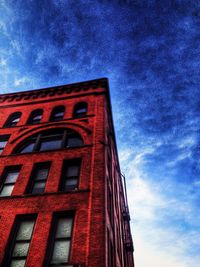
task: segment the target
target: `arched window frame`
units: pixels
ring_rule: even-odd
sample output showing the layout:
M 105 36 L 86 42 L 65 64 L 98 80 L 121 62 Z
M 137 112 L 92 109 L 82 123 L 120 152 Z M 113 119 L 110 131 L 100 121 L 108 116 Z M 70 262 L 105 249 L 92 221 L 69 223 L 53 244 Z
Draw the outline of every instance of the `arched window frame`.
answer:
M 73 116 L 75 118 L 79 118 L 83 117 L 87 114 L 88 110 L 88 106 L 87 102 L 81 102 L 77 103 L 74 107 Z
M 75 147 L 79 147 L 83 145 L 83 140 L 80 134 L 77 132 L 71 129 L 66 128 L 68 129 L 52 129 L 43 131 L 29 137 L 23 141 L 13 150 L 13 154 L 27 153 L 38 152 L 54 150 L 61 149 L 65 149 Z
M 3 127 L 6 128 L 10 128 L 16 126 L 20 120 L 22 113 L 20 112 L 15 112 L 11 114 L 10 115 L 6 121 Z
M 53 108 L 52 113 L 51 111 L 50 121 L 58 121 L 63 120 L 65 112 L 65 106 L 60 105 L 62 106 L 57 106 Z
M 30 124 L 35 124 L 40 123 L 41 120 L 43 115 L 43 110 L 41 109 L 35 109 L 37 110 L 33 110 L 30 115 L 28 119 L 27 124 L 32 125 Z

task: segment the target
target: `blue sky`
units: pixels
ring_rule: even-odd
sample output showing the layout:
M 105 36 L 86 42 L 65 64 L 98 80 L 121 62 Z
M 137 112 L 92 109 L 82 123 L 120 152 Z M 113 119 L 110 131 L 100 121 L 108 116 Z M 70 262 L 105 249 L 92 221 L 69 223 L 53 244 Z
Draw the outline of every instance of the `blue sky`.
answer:
M 0 93 L 6 93 L 70 83 L 103 77 L 109 77 L 115 126 L 122 172 L 126 173 L 130 208 L 132 217 L 132 231 L 134 239 L 136 267 L 192 267 L 198 267 L 200 260 L 200 140 L 199 134 L 200 126 L 200 96 L 199 89 L 200 77 L 199 73 L 200 55 L 200 5 L 199 1 L 169 0 L 99 0 L 95 1 L 83 0 L 0 0 Z

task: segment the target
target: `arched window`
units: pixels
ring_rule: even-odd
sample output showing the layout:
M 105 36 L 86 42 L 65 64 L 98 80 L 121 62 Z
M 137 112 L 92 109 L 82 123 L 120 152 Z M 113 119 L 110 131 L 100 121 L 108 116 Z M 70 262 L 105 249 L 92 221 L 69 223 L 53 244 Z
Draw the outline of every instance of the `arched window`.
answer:
M 63 106 L 58 106 L 54 108 L 51 114 L 50 121 L 59 121 L 63 119 L 65 111 L 65 107 Z
M 77 104 L 76 104 L 74 108 L 74 112 L 73 116 L 76 118 L 79 118 L 85 116 L 87 113 L 87 103 L 85 102 L 81 102 Z
M 38 151 L 46 151 L 59 149 L 66 148 L 75 147 L 83 145 L 83 141 L 79 134 L 76 132 L 70 129 L 50 129 L 52 130 L 47 130 L 36 134 L 32 136 L 31 136 L 21 143 L 13 152 L 14 154 L 21 153 L 28 153 Z
M 32 111 L 30 116 L 27 122 L 27 124 L 36 124 L 40 122 L 42 118 L 43 111 L 42 109 L 39 109 Z
M 16 126 L 20 119 L 22 113 L 20 112 L 16 112 L 12 114 L 11 114 L 4 125 L 4 127 L 12 127 Z

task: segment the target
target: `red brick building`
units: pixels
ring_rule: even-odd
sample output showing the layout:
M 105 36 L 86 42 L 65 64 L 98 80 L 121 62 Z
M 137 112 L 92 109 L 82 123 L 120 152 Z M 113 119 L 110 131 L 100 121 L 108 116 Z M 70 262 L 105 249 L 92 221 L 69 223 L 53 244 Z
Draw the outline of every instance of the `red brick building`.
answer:
M 124 180 L 120 172 L 114 133 L 107 79 L 98 79 L 96 80 L 44 89 L 0 95 L 0 236 L 0 267 L 45 267 L 50 266 L 105 267 L 133 267 L 133 247 L 130 230 L 129 217 Z

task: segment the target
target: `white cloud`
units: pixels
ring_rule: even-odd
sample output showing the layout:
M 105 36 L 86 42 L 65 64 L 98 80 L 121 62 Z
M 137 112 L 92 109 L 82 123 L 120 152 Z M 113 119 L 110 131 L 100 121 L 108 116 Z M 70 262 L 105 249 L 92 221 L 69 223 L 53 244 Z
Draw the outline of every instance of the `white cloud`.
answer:
M 7 61 L 4 59 L 0 59 L 0 66 L 4 67 L 5 66 L 7 65 Z
M 23 53 L 22 52 L 22 48 L 20 43 L 16 40 L 11 40 L 10 45 L 11 43 L 12 49 L 12 51 L 16 53 L 18 55 L 22 57 Z
M 192 230 L 190 226 L 199 226 L 200 217 L 197 213 L 197 207 L 194 205 L 195 195 L 190 193 L 191 189 L 191 185 L 179 184 L 175 181 L 170 181 L 166 176 L 166 180 L 160 181 L 152 181 L 147 173 L 143 169 L 143 164 L 145 161 L 145 156 L 154 153 L 155 149 L 152 147 L 148 147 L 141 152 L 137 154 L 129 149 L 120 150 L 120 158 L 126 171 L 128 198 L 129 206 L 132 220 L 131 224 L 135 249 L 135 261 L 137 267 L 145 267 L 149 266 L 160 267 L 189 267 L 191 266 L 196 267 L 200 259 L 191 256 L 193 248 L 200 249 L 199 245 L 200 235 L 197 230 Z M 186 231 L 185 226 L 189 227 Z
M 175 256 L 165 252 L 164 247 L 157 248 L 151 244 L 151 241 L 149 241 L 145 238 L 138 235 L 139 236 L 136 235 L 134 241 L 135 239 L 135 255 L 134 253 L 135 261 L 135 266 L 138 267 L 147 267 L 151 266 L 156 267 L 191 267 L 189 266 L 197 267 L 197 261 L 195 265 L 195 260 L 193 261 L 193 265 L 188 265 L 187 260 L 185 263 L 185 259 L 179 256 Z M 155 228 L 155 235 L 157 235 L 157 232 Z
M 24 76 L 24 77 L 17 79 L 14 80 L 14 85 L 17 86 L 18 86 L 29 83 L 31 82 L 29 78 Z

